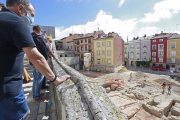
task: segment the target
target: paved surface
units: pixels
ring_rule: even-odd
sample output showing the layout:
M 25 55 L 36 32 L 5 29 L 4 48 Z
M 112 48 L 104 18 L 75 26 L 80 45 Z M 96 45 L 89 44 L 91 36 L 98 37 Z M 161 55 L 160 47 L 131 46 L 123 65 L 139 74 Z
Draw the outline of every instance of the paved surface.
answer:
M 32 88 L 33 84 L 33 72 L 30 65 L 29 64 L 29 60 L 25 58 L 24 60 L 24 64 L 26 69 L 31 77 L 32 80 L 29 83 L 23 84 L 24 92 L 28 106 L 29 106 L 30 112 L 31 112 L 29 118 L 28 116 L 28 120 L 57 120 L 56 117 L 56 113 L 54 101 L 54 97 L 53 94 L 49 94 L 53 91 L 51 91 L 51 86 L 53 85 L 50 85 L 49 89 L 43 90 L 40 91 L 46 94 L 44 95 L 49 98 L 48 99 L 48 100 L 43 101 L 39 102 L 35 102 L 33 98 Z
M 126 66 L 127 69 L 133 71 L 142 71 L 142 72 L 155 74 L 162 75 L 169 75 L 170 74 L 169 70 L 163 71 L 151 70 L 153 69 L 147 68 L 143 68 L 130 66 Z M 177 74 L 179 73 L 175 73 L 173 74 Z

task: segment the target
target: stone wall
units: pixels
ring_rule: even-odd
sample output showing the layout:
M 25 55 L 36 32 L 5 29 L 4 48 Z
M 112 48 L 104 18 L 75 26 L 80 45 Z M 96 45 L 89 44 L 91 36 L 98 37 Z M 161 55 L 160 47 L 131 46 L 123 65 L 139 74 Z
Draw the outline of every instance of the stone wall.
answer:
M 54 72 L 56 74 L 59 76 L 66 75 L 64 74 L 69 74 L 72 78 L 63 83 L 59 85 L 55 85 L 54 93 L 56 97 L 57 111 L 58 116 L 59 120 L 77 120 L 75 119 L 84 120 L 128 120 L 127 118 L 118 107 L 116 107 L 114 103 L 110 100 L 105 91 L 103 87 L 99 85 L 98 81 L 95 80 L 91 78 L 89 78 L 83 75 L 77 71 L 63 63 L 64 62 L 58 62 L 52 59 L 52 65 L 51 65 Z

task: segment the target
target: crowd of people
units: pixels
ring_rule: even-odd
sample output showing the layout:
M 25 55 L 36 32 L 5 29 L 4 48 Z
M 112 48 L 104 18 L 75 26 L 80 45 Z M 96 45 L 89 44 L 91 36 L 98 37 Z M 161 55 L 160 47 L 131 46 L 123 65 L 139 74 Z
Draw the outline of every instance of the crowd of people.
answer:
M 34 22 L 35 10 L 32 4 L 27 0 L 6 0 L 6 8 L 4 4 L 0 3 L 0 63 L 0 120 L 25 120 L 30 113 L 30 111 L 25 98 L 24 94 L 24 90 L 22 86 L 23 80 L 22 78 L 23 74 L 23 69 L 24 67 L 23 62 L 24 52 L 30 61 L 33 71 L 34 80 L 33 81 L 33 96 L 35 101 L 40 101 L 48 98 L 42 97 L 41 89 L 43 82 L 46 83 L 46 77 L 50 82 L 54 82 L 56 84 L 60 84 L 67 80 L 71 76 L 67 75 L 57 77 L 50 68 L 47 61 L 48 61 L 49 57 L 53 57 L 54 59 L 58 60 L 53 53 L 52 36 L 50 35 L 46 36 L 46 32 L 41 33 L 41 28 L 38 24 L 33 26 L 33 31 L 31 34 L 28 26 Z

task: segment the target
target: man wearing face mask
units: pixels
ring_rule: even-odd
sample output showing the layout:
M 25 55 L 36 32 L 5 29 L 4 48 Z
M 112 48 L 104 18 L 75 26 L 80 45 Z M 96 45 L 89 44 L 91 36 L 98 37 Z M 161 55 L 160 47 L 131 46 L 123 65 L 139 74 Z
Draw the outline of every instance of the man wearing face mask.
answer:
M 58 77 L 52 72 L 45 59 L 39 52 L 36 47 L 31 35 L 30 31 L 28 27 L 34 20 L 33 20 L 35 13 L 34 7 L 32 5 L 28 0 L 6 0 L 6 5 L 7 9 L 3 8 L 0 12 L 0 65 L 0 120 L 24 120 L 30 113 L 29 109 L 26 102 L 22 85 L 23 81 L 22 79 L 23 73 L 23 67 L 24 67 L 23 63 L 24 51 L 29 59 L 36 69 L 51 81 L 55 83 L 55 84 L 59 84 L 67 80 L 71 76 L 67 75 Z

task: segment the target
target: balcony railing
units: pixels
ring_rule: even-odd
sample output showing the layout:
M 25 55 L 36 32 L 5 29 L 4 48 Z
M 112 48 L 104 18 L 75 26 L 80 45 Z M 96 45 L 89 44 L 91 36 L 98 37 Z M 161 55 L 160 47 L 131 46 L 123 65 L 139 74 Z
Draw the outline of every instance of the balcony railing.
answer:
M 143 52 L 143 54 L 147 54 L 147 52 Z
M 140 49 L 140 47 L 137 47 L 137 49 Z
M 171 57 L 176 57 L 176 55 L 172 55 L 171 53 Z
M 148 58 L 143 58 L 146 60 Z
M 134 49 L 134 47 L 129 47 L 132 49 Z
M 156 55 L 151 56 L 154 57 L 156 57 Z
M 91 41 L 88 41 L 88 43 L 91 43 Z
M 165 56 L 163 55 L 158 55 L 159 58 L 163 58 Z
M 147 46 L 143 46 L 143 48 L 147 48 Z

